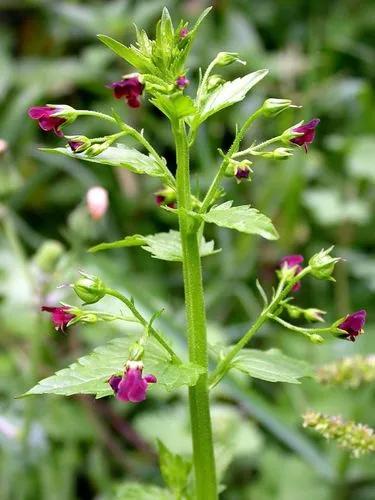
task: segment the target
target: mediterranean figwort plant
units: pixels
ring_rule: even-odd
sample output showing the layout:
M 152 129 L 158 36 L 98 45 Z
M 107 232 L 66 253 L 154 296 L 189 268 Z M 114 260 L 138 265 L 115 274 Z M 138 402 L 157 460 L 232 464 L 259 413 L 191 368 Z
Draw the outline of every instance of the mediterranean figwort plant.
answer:
M 209 393 L 232 368 L 266 381 L 297 383 L 299 378 L 313 374 L 307 363 L 289 358 L 277 350 L 259 351 L 245 347 L 266 321 L 274 321 L 294 333 L 300 334 L 313 343 L 322 343 L 328 335 L 354 341 L 363 329 L 366 314 L 363 310 L 339 319 L 329 326 L 316 328 L 296 326 L 280 316 L 285 312 L 292 318 L 302 317 L 309 321 L 323 321 L 324 311 L 312 308 L 304 309 L 294 305 L 292 292 L 298 292 L 302 279 L 309 275 L 318 279 L 331 280 L 335 265 L 340 259 L 331 256 L 332 248 L 319 252 L 303 267 L 304 256 L 293 255 L 282 258 L 277 271 L 278 285 L 269 298 L 257 280 L 257 287 L 263 302 L 263 310 L 235 345 L 223 348 L 216 359 L 212 358 L 213 369 L 209 370 L 201 258 L 215 253 L 213 242 L 204 240 L 204 228 L 207 223 L 274 240 L 279 236 L 270 219 L 249 206 L 235 206 L 232 201 L 218 202 L 223 195 L 222 183 L 227 176 L 240 183 L 251 179 L 251 158 L 259 156 L 279 160 L 288 159 L 298 147 L 307 148 L 314 140 L 318 119 L 298 123 L 276 136 L 241 150 L 241 145 L 251 125 L 260 118 L 269 119 L 290 108 L 296 108 L 289 99 L 268 98 L 236 131 L 233 142 L 227 152 L 219 150 L 220 163 L 203 198 L 199 198 L 192 194 L 189 151 L 193 147 L 200 126 L 214 114 L 244 99 L 247 93 L 268 74 L 263 68 L 231 81 L 212 74 L 214 68 L 238 62 L 244 64 L 236 53 L 220 52 L 200 75 L 195 98 L 185 95 L 188 84 L 186 61 L 199 27 L 210 9 L 205 10 L 192 29 L 183 21 L 174 29 L 169 12 L 165 8 L 156 28 L 156 40 L 151 40 L 145 31 L 136 29 L 137 44 L 127 47 L 105 35 L 99 35 L 99 39 L 138 72 L 123 76 L 109 85 L 117 99 L 122 99 L 135 112 L 146 97 L 169 119 L 175 145 L 177 169 L 175 177 L 165 161 L 143 134 L 124 122 L 117 114 L 108 115 L 95 111 L 74 109 L 67 105 L 53 104 L 30 108 L 29 116 L 38 121 L 41 128 L 62 137 L 64 128 L 81 116 L 88 116 L 111 123 L 116 131 L 105 137 L 67 136 L 67 146 L 45 150 L 87 161 L 124 168 L 138 174 L 145 174 L 159 178 L 161 184 L 159 192 L 155 193 L 157 205 L 177 218 L 179 229 L 153 235 L 132 235 L 115 242 L 99 244 L 89 250 L 93 252 L 122 247 L 140 246 L 155 258 L 182 262 L 187 324 L 188 361 L 179 358 L 169 340 L 152 324 L 161 312 L 156 312 L 151 319 L 146 319 L 138 309 L 133 299 L 106 285 L 99 277 L 84 275 L 71 286 L 85 305 L 96 303 L 107 295 L 124 303 L 131 316 L 117 315 L 63 304 L 55 307 L 43 306 L 42 310 L 50 312 L 54 327 L 62 330 L 77 322 L 88 323 L 119 320 L 138 322 L 143 329 L 143 335 L 116 339 L 51 377 L 41 381 L 25 394 L 93 394 L 97 397 L 112 395 L 127 404 L 142 402 L 155 383 L 171 390 L 188 385 L 193 448 L 192 467 L 185 459 L 172 453 L 160 442 L 159 447 L 162 473 L 171 494 L 178 498 L 213 500 L 218 496 L 214 449 L 211 427 Z M 93 218 L 100 218 L 107 208 L 107 195 L 97 189 L 87 197 Z M 146 154 L 117 142 L 129 137 L 136 141 Z

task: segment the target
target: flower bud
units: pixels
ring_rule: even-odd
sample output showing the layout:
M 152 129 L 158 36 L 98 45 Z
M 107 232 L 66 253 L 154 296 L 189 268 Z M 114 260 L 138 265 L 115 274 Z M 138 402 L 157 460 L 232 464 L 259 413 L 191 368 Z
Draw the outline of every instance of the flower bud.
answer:
M 68 144 L 73 153 L 79 153 L 85 151 L 91 144 L 91 140 L 85 136 L 66 136 L 69 140 L 68 139 Z
M 282 160 L 288 159 L 292 154 L 292 149 L 290 148 L 279 147 L 272 151 L 260 152 L 255 152 L 255 151 L 251 154 L 254 154 L 263 158 L 269 159 Z
M 322 322 L 324 321 L 323 316 L 327 312 L 314 308 L 304 309 L 304 315 L 306 320 L 309 321 L 313 321 Z
M 209 77 L 207 83 L 207 87 L 208 91 L 212 91 L 218 87 L 220 85 L 221 85 L 226 81 L 219 75 L 214 74 Z
M 95 276 L 90 276 L 84 273 L 80 273 L 84 276 L 78 280 L 73 284 L 73 288 L 78 297 L 86 304 L 92 304 L 97 302 L 103 298 L 106 294 L 106 289 L 105 285 L 101 279 Z
M 180 75 L 176 80 L 176 86 L 181 90 L 185 89 L 189 84 L 190 82 L 185 75 Z
M 317 334 L 313 334 L 309 336 L 311 342 L 315 344 L 320 344 L 324 342 L 324 340 L 322 336 Z
M 244 65 L 247 63 L 239 58 L 239 54 L 238 53 L 230 52 L 219 52 L 216 57 L 215 60 L 215 64 L 220 66 L 224 66 L 232 64 L 234 62 L 238 62 Z
M 261 109 L 263 116 L 268 117 L 272 117 L 276 116 L 283 111 L 291 107 L 295 108 L 299 106 L 297 106 L 292 104 L 292 100 L 287 99 L 268 98 L 270 99 L 265 100 Z
M 334 258 L 329 255 L 333 248 L 333 246 L 326 250 L 322 250 L 318 253 L 311 257 L 309 261 L 309 265 L 311 268 L 311 275 L 318 279 L 324 280 L 328 280 L 335 281 L 331 276 L 334 270 L 335 264 L 341 260 L 340 258 Z
M 96 186 L 89 189 L 86 194 L 86 203 L 88 211 L 92 219 L 97 220 L 101 219 L 107 211 L 108 207 L 108 194 L 107 190 L 99 186 Z
M 135 342 L 130 346 L 129 351 L 129 360 L 134 361 L 138 361 L 142 360 L 144 353 L 144 348 L 139 342 Z
M 100 154 L 109 148 L 113 141 L 108 140 L 100 144 L 93 144 L 86 149 L 85 152 L 87 156 L 94 157 Z
M 155 200 L 156 204 L 160 206 L 164 205 L 169 207 L 172 208 L 176 208 L 176 191 L 169 187 L 166 187 L 154 193 L 155 195 Z

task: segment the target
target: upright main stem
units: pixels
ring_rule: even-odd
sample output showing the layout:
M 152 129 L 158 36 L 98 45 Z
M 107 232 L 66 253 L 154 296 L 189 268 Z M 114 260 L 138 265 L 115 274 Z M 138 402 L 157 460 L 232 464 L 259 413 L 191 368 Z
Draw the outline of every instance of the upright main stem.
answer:
M 196 496 L 197 500 L 217 500 L 217 493 L 216 476 L 209 403 L 208 380 L 208 364 L 205 311 L 201 264 L 199 252 L 198 229 L 191 220 L 187 212 L 191 209 L 191 200 L 188 143 L 184 122 L 180 121 L 172 124 L 176 147 L 177 171 L 177 191 L 179 214 L 179 222 L 182 246 L 184 286 L 190 361 L 199 365 L 205 370 L 195 386 L 189 388 L 189 396 L 195 476 Z

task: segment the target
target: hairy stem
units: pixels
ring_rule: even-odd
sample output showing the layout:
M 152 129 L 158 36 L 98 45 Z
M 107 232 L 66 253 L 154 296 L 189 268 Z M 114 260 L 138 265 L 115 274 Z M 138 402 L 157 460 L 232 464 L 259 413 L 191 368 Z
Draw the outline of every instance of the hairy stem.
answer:
M 238 152 L 233 155 L 234 158 L 236 158 L 250 154 L 254 151 L 257 151 L 267 146 L 275 143 L 280 141 L 282 137 L 281 135 L 272 138 L 256 145 L 250 147 L 245 150 Z
M 183 269 L 189 352 L 190 361 L 202 366 L 205 371 L 200 377 L 196 385 L 189 388 L 189 396 L 193 449 L 193 457 L 195 473 L 195 488 L 197 500 L 217 500 L 217 494 L 216 475 L 209 404 L 208 379 L 208 363 L 205 308 L 202 279 L 201 262 L 199 252 L 198 233 L 199 229 L 189 217 L 187 211 L 191 210 L 191 201 L 188 142 L 184 123 L 181 121 L 172 123 L 176 146 L 177 172 L 177 193 L 179 213 L 179 222 L 182 246 L 183 260 Z
M 310 272 L 311 268 L 308 266 L 292 279 L 284 289 L 280 285 L 271 303 L 265 308 L 252 326 L 236 344 L 232 348 L 228 353 L 218 364 L 216 368 L 210 377 L 209 382 L 211 388 L 215 387 L 225 375 L 231 366 L 231 363 L 239 351 L 244 348 L 255 334 L 268 319 L 270 319 L 270 315 L 277 309 L 281 301 L 285 299 L 296 283 L 301 280 L 304 276 Z

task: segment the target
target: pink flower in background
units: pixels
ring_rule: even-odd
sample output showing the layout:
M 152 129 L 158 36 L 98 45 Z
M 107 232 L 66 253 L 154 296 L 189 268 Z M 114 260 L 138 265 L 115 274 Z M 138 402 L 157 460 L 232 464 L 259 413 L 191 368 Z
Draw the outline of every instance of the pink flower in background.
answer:
M 46 306 L 42 306 L 40 310 L 51 313 L 51 320 L 56 330 L 64 331 L 64 329 L 68 324 L 75 316 L 69 312 L 69 307 L 65 306 L 53 307 Z
M 362 309 L 347 316 L 344 321 L 340 324 L 338 328 L 347 332 L 348 333 L 341 336 L 353 342 L 354 342 L 359 334 L 363 333 L 363 329 L 366 319 L 367 314 L 366 310 Z
M 117 399 L 121 401 L 128 402 L 137 403 L 145 400 L 148 387 L 148 384 L 157 382 L 156 376 L 151 375 L 142 376 L 143 368 L 143 363 L 140 361 L 128 361 L 126 365 L 123 377 L 112 375 L 108 381 L 115 394 Z
M 114 95 L 117 99 L 125 98 L 127 100 L 127 104 L 132 108 L 136 108 L 140 107 L 140 97 L 142 94 L 144 87 L 144 85 L 140 82 L 138 74 L 134 76 L 124 77 L 123 79 L 112 83 L 107 85 L 107 87 L 113 89 Z
M 99 186 L 91 187 L 87 192 L 86 197 L 86 202 L 88 211 L 93 220 L 97 220 L 101 219 L 107 211 L 109 202 L 108 199 L 108 194 L 107 190 Z
M 62 110 L 58 107 L 50 106 L 36 106 L 29 108 L 28 113 L 29 117 L 35 120 L 38 120 L 39 125 L 41 129 L 48 132 L 53 131 L 57 136 L 62 137 L 63 133 L 60 128 L 67 120 L 65 118 L 58 116 L 54 116 L 54 114 Z

